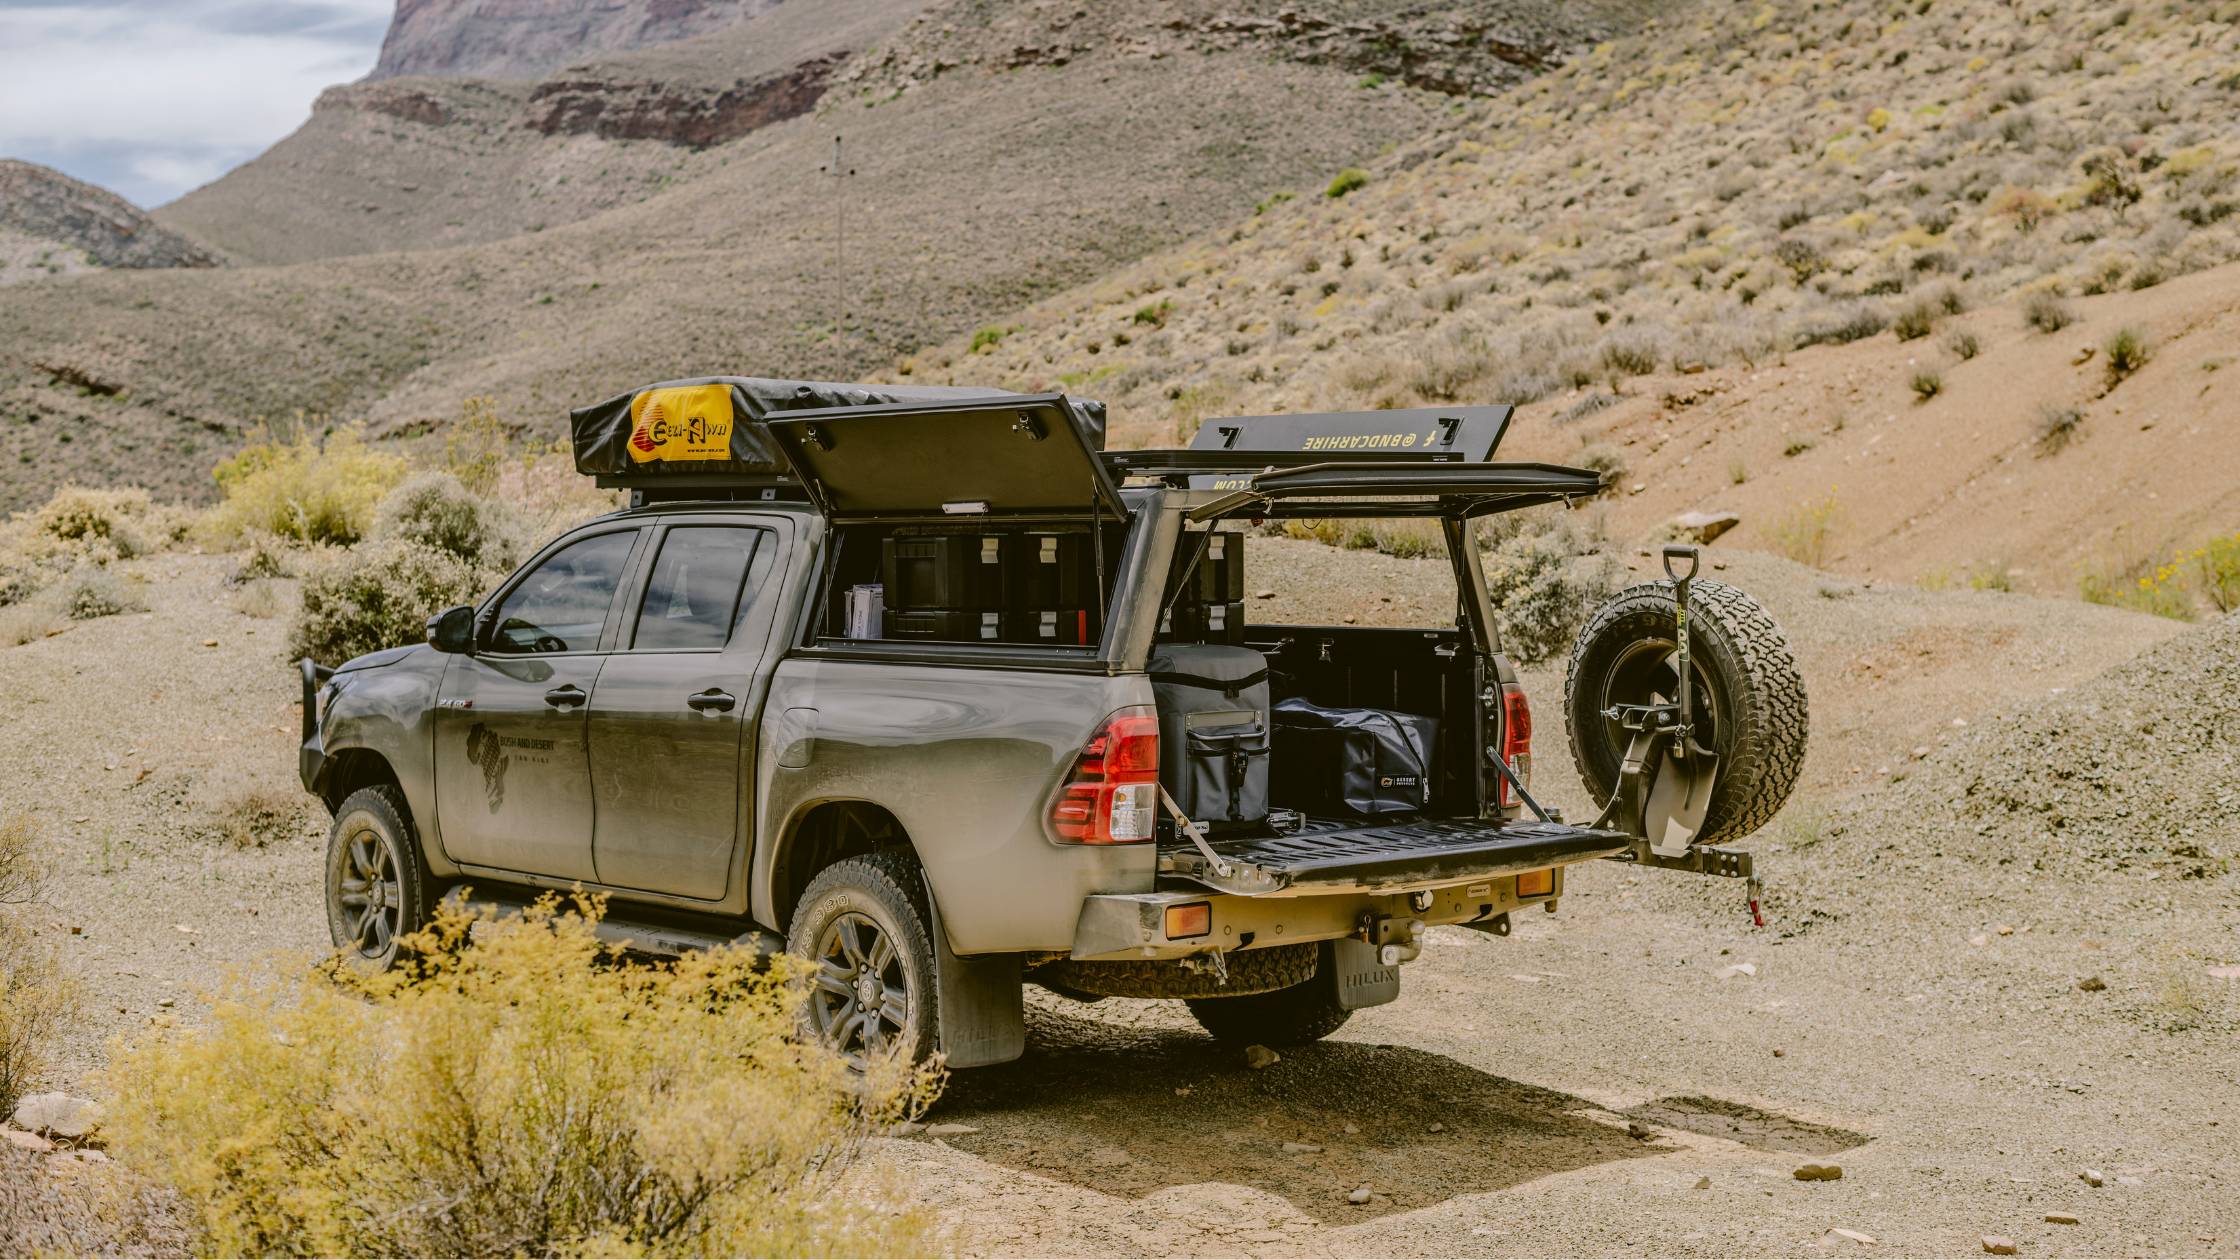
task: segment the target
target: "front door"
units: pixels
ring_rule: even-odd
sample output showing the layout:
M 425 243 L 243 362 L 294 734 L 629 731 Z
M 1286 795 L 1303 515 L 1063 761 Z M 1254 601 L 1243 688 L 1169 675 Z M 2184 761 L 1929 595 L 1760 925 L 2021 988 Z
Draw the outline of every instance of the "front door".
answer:
M 738 819 L 751 816 L 751 753 L 782 566 L 773 531 L 734 518 L 700 517 L 671 521 L 654 540 L 641 599 L 625 607 L 615 647 L 604 665 L 589 715 L 589 751 L 596 823 L 593 851 L 600 884 L 707 900 L 720 899 L 743 844 Z
M 570 539 L 533 562 L 498 596 L 479 625 L 475 651 L 453 658 L 439 690 L 435 737 L 437 807 L 443 851 L 455 862 L 559 879 L 592 881 L 593 812 L 585 718 L 601 672 L 611 613 L 640 530 L 629 525 Z

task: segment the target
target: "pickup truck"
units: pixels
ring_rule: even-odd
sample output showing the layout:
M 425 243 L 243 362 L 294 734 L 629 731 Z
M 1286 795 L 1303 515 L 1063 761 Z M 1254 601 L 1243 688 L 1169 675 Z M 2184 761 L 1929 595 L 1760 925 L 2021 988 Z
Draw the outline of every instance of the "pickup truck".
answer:
M 855 1062 L 894 1053 L 968 1067 L 1015 1059 L 1025 1046 L 1024 983 L 1071 998 L 1180 997 L 1214 1037 L 1275 1045 L 1326 1037 L 1355 1009 L 1392 1001 L 1430 926 L 1454 924 L 1505 935 L 1513 912 L 1557 905 L 1572 865 L 1610 858 L 1716 874 L 1748 874 L 1748 854 L 1709 845 L 1762 823 L 1787 793 L 1803 748 L 1802 690 L 1772 621 L 1737 591 L 1699 582 L 1694 677 L 1703 708 L 1686 731 L 1673 718 L 1675 589 L 1655 582 L 1619 596 L 1573 658 L 1572 739 L 1590 789 L 1614 803 L 1594 825 L 1570 825 L 1530 796 L 1532 713 L 1501 643 L 1472 531 L 1485 514 L 1594 496 L 1597 474 L 1554 465 L 1491 462 L 1509 407 L 1217 419 L 1184 451 L 1101 451 L 1101 409 L 1061 396 L 710 378 L 658 386 L 576 414 L 578 467 L 630 492 L 631 505 L 555 537 L 478 604 L 432 617 L 427 639 L 329 667 L 305 660 L 301 779 L 333 815 L 324 889 L 333 943 L 360 966 L 385 967 L 446 894 L 507 906 L 576 887 L 609 895 L 604 931 L 656 955 L 736 943 L 812 959 L 803 1028 Z M 1180 738 L 1156 664 L 1192 637 L 1262 669 L 1210 685 L 1331 713 L 1409 713 L 1438 737 L 1402 803 L 1349 812 L 1325 799 L 1342 770 L 1279 738 L 1262 815 L 1210 825 L 1181 807 L 1169 770 Z M 1455 581 L 1451 626 L 1227 625 L 1176 605 L 1210 546 L 1252 547 L 1251 521 L 1409 516 L 1438 522 Z M 1022 631 L 883 633 L 860 615 L 898 538 L 980 539 L 1000 568 L 1032 562 L 1001 539 L 1058 539 L 1073 558 L 1071 608 Z M 1722 766 L 1680 843 L 1651 842 L 1646 779 L 1691 743 Z

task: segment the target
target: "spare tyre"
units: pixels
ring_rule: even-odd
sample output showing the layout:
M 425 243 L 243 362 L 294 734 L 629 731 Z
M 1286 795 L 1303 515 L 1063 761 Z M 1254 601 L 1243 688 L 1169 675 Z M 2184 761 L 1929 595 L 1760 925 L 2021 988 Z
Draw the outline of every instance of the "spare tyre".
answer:
M 1769 613 L 1748 595 L 1722 582 L 1699 578 L 1690 584 L 1690 645 L 1697 741 L 1718 754 L 1718 776 L 1696 844 L 1711 844 L 1748 835 L 1769 822 L 1792 791 L 1803 764 L 1808 724 L 1806 689 L 1783 633 Z M 1613 794 L 1630 735 L 1607 713 L 1613 706 L 1666 703 L 1676 699 L 1678 681 L 1674 584 L 1661 580 L 1621 590 L 1598 610 L 1575 644 L 1567 669 L 1565 705 L 1573 757 L 1598 812 Z

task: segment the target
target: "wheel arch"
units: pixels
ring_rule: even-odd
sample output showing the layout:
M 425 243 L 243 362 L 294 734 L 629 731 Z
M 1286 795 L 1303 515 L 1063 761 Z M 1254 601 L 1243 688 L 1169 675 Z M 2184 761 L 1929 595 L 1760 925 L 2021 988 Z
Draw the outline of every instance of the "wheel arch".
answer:
M 917 856 L 913 841 L 897 816 L 883 805 L 865 798 L 831 798 L 804 803 L 788 821 L 771 856 L 767 878 L 774 929 L 784 931 L 805 889 L 819 872 L 841 860 L 887 850 L 906 850 Z
M 330 753 L 317 793 L 331 816 L 336 813 L 347 798 L 363 788 L 383 785 L 397 787 L 402 792 L 402 780 L 384 755 L 370 748 L 352 747 Z M 419 829 L 418 820 L 406 819 L 414 824 Z

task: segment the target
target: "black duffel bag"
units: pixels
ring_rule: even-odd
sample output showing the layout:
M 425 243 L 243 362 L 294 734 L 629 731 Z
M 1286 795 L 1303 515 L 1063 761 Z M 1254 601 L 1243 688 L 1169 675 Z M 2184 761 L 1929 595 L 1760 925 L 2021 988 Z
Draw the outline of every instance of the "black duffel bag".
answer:
M 1273 704 L 1272 799 L 1284 806 L 1315 814 L 1383 815 L 1421 812 L 1428 806 L 1433 787 L 1437 726 L 1434 718 L 1377 709 L 1324 707 L 1296 697 Z

